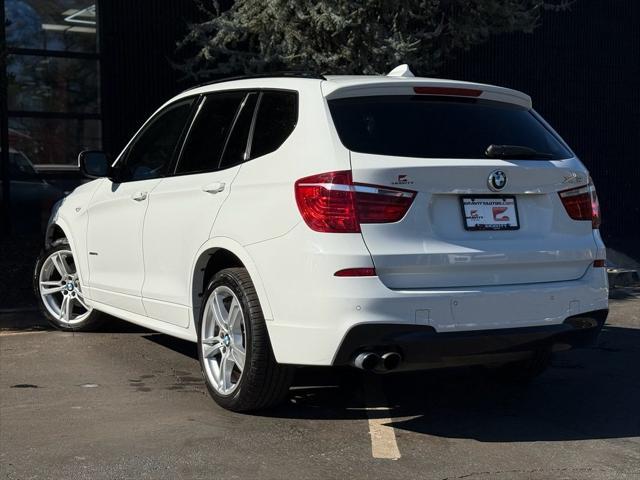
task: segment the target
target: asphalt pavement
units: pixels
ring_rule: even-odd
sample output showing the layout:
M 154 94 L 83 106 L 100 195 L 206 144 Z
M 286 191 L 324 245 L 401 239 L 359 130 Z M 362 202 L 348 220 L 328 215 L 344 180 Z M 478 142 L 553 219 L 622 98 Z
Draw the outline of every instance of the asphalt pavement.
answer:
M 629 289 L 614 293 L 609 320 L 596 348 L 557 353 L 552 368 L 527 387 L 502 384 L 484 370 L 466 369 L 387 377 L 320 369 L 300 369 L 287 403 L 274 410 L 253 415 L 235 414 L 221 409 L 208 397 L 198 367 L 195 345 L 115 320 L 98 333 L 68 333 L 46 330 L 36 312 L 19 312 L 0 314 L 0 478 L 5 479 L 259 479 L 342 479 L 346 478 L 423 479 L 640 479 L 640 291 Z

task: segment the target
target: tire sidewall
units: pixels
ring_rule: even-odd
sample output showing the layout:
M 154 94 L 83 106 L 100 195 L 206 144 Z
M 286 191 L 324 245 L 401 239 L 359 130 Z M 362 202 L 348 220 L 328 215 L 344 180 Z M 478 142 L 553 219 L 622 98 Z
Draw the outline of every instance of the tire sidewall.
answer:
M 225 271 L 221 271 L 216 275 L 207 288 L 204 296 L 197 326 L 198 350 L 198 357 L 200 362 L 201 372 L 208 390 L 211 395 L 217 403 L 226 408 L 232 409 L 241 402 L 245 385 L 250 382 L 253 371 L 252 359 L 253 359 L 252 325 L 254 321 L 246 293 L 240 282 L 231 272 Z M 245 366 L 241 377 L 240 382 L 233 392 L 227 395 L 220 394 L 212 385 L 205 369 L 202 348 L 202 324 L 205 311 L 205 306 L 209 299 L 214 289 L 220 286 L 225 286 L 231 289 L 239 300 L 244 317 L 245 333 L 245 349 L 246 353 L 245 362 Z

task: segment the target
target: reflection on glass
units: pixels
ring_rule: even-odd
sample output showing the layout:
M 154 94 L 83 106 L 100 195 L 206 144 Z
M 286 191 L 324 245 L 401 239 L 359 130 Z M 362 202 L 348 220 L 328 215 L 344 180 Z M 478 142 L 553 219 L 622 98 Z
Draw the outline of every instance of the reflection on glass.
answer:
M 11 149 L 9 156 L 9 174 L 11 179 L 17 181 L 41 181 L 29 159 L 21 152 Z
M 77 158 L 80 151 L 100 149 L 101 141 L 100 120 L 16 118 L 9 118 L 9 136 L 10 142 L 14 149 L 22 153 L 35 165 L 44 164 L 56 164 L 77 165 Z
M 6 32 L 7 46 L 14 47 L 53 50 L 91 52 L 96 52 L 96 18 L 95 1 L 85 0 L 5 0 Z
M 98 109 L 98 62 L 93 60 L 49 57 L 21 55 L 9 55 L 7 66 L 9 110 L 17 110 L 86 113 L 96 113 Z
M 11 182 L 11 221 L 14 233 L 20 234 L 41 232 L 46 225 L 52 207 L 58 200 L 64 196 L 64 190 L 43 179 L 41 175 L 37 172 L 29 158 L 21 151 L 15 148 L 13 144 L 10 144 L 9 155 L 9 167 Z M 0 194 L 3 188 L 3 184 L 0 180 Z

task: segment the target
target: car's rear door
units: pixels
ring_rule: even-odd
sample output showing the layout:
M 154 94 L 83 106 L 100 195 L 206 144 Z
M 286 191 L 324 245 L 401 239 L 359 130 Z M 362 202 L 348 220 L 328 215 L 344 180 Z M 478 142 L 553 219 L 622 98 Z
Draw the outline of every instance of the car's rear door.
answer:
M 391 186 L 418 192 L 414 202 L 405 217 L 396 223 L 362 224 L 362 234 L 381 280 L 392 289 L 425 289 L 506 285 L 573 280 L 581 277 L 592 264 L 597 251 L 590 221 L 574 221 L 564 207 L 558 192 L 587 184 L 589 174 L 558 137 L 529 109 L 517 104 L 458 96 L 454 95 L 380 95 L 330 100 L 329 104 L 337 131 L 344 145 L 350 150 L 353 180 L 360 183 Z M 516 155 L 512 158 L 490 158 L 484 153 L 491 144 L 516 146 L 526 152 L 535 150 L 538 154 Z
M 143 291 L 143 302 L 148 315 L 153 318 L 183 327 L 188 327 L 191 298 L 192 263 L 198 250 L 209 238 L 217 214 L 230 192 L 233 182 L 244 159 L 249 131 L 258 94 L 250 91 L 237 90 L 209 94 L 201 98 L 177 163 L 174 175 L 164 178 L 151 194 L 144 229 L 144 253 L 145 275 Z

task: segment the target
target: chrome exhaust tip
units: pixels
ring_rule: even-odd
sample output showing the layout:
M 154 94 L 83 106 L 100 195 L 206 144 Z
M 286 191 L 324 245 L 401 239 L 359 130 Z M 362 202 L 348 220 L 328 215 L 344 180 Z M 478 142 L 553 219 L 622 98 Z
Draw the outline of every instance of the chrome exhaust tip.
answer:
M 381 356 L 382 364 L 385 370 L 389 371 L 394 370 L 400 365 L 402 359 L 399 353 L 395 352 L 387 352 Z
M 375 369 L 379 364 L 381 359 L 379 355 L 375 353 L 369 352 L 364 352 L 357 355 L 354 360 L 353 365 L 357 368 L 368 371 Z

